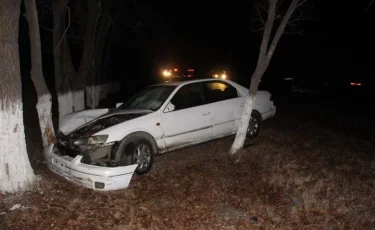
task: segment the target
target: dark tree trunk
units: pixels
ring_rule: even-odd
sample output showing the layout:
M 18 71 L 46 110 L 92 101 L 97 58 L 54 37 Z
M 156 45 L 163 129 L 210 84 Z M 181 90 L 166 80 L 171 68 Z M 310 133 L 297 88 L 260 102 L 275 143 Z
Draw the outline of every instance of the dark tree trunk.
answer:
M 20 0 L 2 0 L 0 4 L 0 88 L 0 192 L 15 192 L 23 190 L 35 180 L 35 176 L 31 167 L 27 153 L 26 146 L 23 118 L 22 94 L 18 42 L 19 30 Z
M 84 46 L 77 74 L 72 81 L 73 91 L 73 97 L 75 106 L 81 108 L 79 109 L 84 109 L 85 102 L 84 95 L 86 87 L 87 79 L 89 73 L 90 67 L 93 57 L 96 36 L 96 32 L 101 9 L 97 1 L 88 1 L 88 20 L 86 24 L 84 38 Z
M 38 14 L 35 3 L 35 0 L 26 0 L 25 2 L 26 12 L 29 28 L 30 45 L 31 53 L 31 65 L 32 67 L 30 72 L 32 80 L 36 89 L 37 94 L 38 98 L 37 109 L 42 136 L 43 144 L 45 148 L 51 143 L 55 141 L 55 135 L 52 120 L 52 108 L 51 95 L 48 89 L 43 75 L 42 66 L 42 61 L 41 48 L 39 27 L 38 18 Z
M 95 41 L 94 46 L 93 56 L 92 60 L 90 64 L 90 68 L 89 73 L 87 78 L 86 91 L 87 105 L 91 107 L 92 109 L 96 108 L 99 104 L 100 96 L 102 88 L 101 89 L 102 84 L 101 73 L 103 62 L 103 56 L 105 48 L 106 40 L 107 35 L 110 27 L 110 20 L 106 17 L 100 17 L 100 24 Z
M 64 56 L 64 45 L 68 41 L 64 33 L 66 26 L 65 24 L 66 10 L 68 0 L 53 0 L 53 25 L 54 23 L 53 32 L 53 48 L 54 62 L 55 86 L 57 94 L 59 113 L 59 118 L 66 114 L 74 111 L 73 99 L 70 84 L 70 76 L 65 75 L 63 70 Z

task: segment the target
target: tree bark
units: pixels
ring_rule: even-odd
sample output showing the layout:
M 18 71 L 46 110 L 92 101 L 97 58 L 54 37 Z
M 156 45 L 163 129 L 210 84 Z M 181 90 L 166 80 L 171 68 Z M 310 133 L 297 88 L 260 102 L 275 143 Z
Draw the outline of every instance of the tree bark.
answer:
M 18 43 L 20 7 L 21 0 L 0 0 L 0 61 L 0 117 L 0 192 L 17 192 L 25 189 L 34 182 L 35 176 L 28 157 L 26 147 L 23 118 L 22 95 Z
M 74 102 L 76 106 L 83 106 L 83 110 L 85 101 L 84 97 L 86 86 L 88 76 L 93 57 L 95 51 L 94 47 L 95 47 L 96 34 L 97 26 L 100 15 L 100 7 L 96 1 L 89 1 L 88 5 L 89 11 L 88 15 L 88 19 L 85 31 L 84 40 L 84 46 L 83 51 L 80 62 L 78 72 L 76 76 L 72 82 L 73 88 Z
M 250 94 L 248 94 L 246 99 L 244 108 L 243 113 L 241 117 L 240 123 L 236 134 L 235 139 L 229 151 L 229 155 L 232 160 L 236 163 L 240 160 L 240 156 L 239 152 L 242 148 L 244 144 L 246 138 L 248 126 L 251 116 L 252 111 L 255 103 L 255 96 Z
M 91 85 L 86 87 L 86 104 L 88 108 L 94 109 L 98 107 L 99 106 L 100 94 L 102 89 L 102 85 L 97 84 L 95 85 Z
M 262 38 L 259 55 L 258 57 L 257 68 L 260 67 L 267 53 L 267 50 L 271 36 L 275 18 L 276 11 L 276 7 L 278 0 L 274 0 L 269 3 L 270 4 L 267 19 L 268 19 L 266 24 Z
M 269 44 L 274 23 L 276 7 L 278 0 L 270 0 L 269 5 L 267 22 L 266 23 L 265 31 L 263 35 L 257 66 L 253 74 L 251 79 L 251 83 L 249 89 L 249 94 L 246 100 L 243 113 L 241 118 L 239 127 L 237 131 L 235 139 L 229 151 L 229 156 L 234 162 L 238 162 L 241 157 L 239 153 L 243 146 L 245 141 L 248 127 L 251 117 L 252 111 L 254 107 L 257 92 L 260 81 L 268 67 L 281 36 L 284 32 L 286 26 L 291 16 L 297 7 L 300 0 L 293 0 L 289 6 L 281 22 L 276 31 L 275 35 L 272 40 L 271 44 Z
M 70 47 L 68 40 L 69 39 L 65 39 L 63 45 L 62 50 L 63 48 L 63 64 L 62 62 L 63 68 L 63 73 L 62 73 L 65 79 L 69 79 L 69 90 L 65 98 L 72 106 L 72 112 L 80 111 L 85 109 L 84 96 L 84 91 L 79 89 L 79 87 L 75 87 L 74 84 L 76 84 L 75 80 L 78 76 L 78 75 L 75 68 L 73 64 L 71 52 Z
M 35 3 L 35 0 L 25 0 L 26 15 L 29 26 L 30 47 L 31 51 L 31 69 L 30 74 L 35 87 L 37 92 L 38 100 L 36 107 L 38 113 L 40 129 L 42 134 L 43 146 L 45 148 L 51 143 L 55 141 L 55 136 L 54 129 L 52 121 L 52 106 L 51 95 L 48 89 L 43 75 L 40 36 L 38 18 L 38 14 Z
M 105 17 L 101 17 L 99 23 L 100 24 L 99 28 L 94 45 L 93 50 L 93 57 L 89 67 L 90 67 L 89 72 L 87 77 L 86 92 L 87 105 L 93 109 L 97 108 L 99 104 L 100 96 L 103 84 L 102 85 L 101 73 L 103 62 L 103 56 L 105 48 L 106 40 L 107 35 L 110 27 L 110 20 Z
M 88 1 L 88 21 L 86 22 L 84 38 L 84 45 L 78 70 L 75 69 L 72 61 L 69 43 L 67 38 L 61 39 L 65 26 L 65 9 L 67 4 L 66 0 L 62 1 L 56 1 L 54 11 L 55 25 L 54 29 L 56 33 L 54 37 L 54 43 L 56 47 L 60 41 L 60 45 L 55 52 L 55 78 L 59 78 L 61 80 L 56 80 L 58 92 L 59 113 L 60 117 L 68 113 L 85 109 L 85 96 L 86 82 L 94 50 L 95 37 L 97 24 L 100 12 L 100 7 L 97 1 Z
M 64 44 L 66 44 L 67 40 L 64 34 L 65 26 L 65 18 L 66 14 L 67 0 L 53 0 L 53 30 L 53 47 L 54 63 L 55 85 L 58 101 L 59 118 L 68 113 L 73 112 L 73 99 L 70 84 L 70 76 L 65 75 L 63 70 L 64 58 Z

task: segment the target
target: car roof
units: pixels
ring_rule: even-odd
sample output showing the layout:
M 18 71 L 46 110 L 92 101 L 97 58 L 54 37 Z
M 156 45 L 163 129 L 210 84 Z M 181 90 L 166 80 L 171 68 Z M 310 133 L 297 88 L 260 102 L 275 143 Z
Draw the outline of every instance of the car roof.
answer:
M 165 85 L 178 86 L 193 83 L 209 81 L 220 81 L 229 82 L 223 79 L 209 78 L 202 78 L 200 79 L 184 80 L 180 80 L 168 82 L 166 82 L 154 85 L 155 86 Z

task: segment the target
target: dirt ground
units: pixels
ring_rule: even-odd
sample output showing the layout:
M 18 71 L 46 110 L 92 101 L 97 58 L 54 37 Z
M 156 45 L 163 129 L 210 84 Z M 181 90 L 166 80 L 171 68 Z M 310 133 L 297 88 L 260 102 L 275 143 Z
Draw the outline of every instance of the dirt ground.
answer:
M 169 153 L 157 157 L 152 171 L 143 177 L 134 176 L 128 189 L 109 192 L 98 192 L 76 186 L 53 174 L 48 170 L 43 162 L 33 158 L 35 173 L 41 178 L 32 190 L 21 194 L 0 196 L 0 229 L 245 229 L 375 229 L 375 155 L 372 131 L 348 124 L 348 120 L 337 118 L 338 112 L 327 107 L 324 113 L 314 110 L 314 113 L 297 106 L 289 110 L 279 109 L 277 117 L 264 123 L 259 137 L 253 140 L 247 140 L 240 163 L 234 165 L 228 162 L 226 154 L 234 137 L 232 137 Z

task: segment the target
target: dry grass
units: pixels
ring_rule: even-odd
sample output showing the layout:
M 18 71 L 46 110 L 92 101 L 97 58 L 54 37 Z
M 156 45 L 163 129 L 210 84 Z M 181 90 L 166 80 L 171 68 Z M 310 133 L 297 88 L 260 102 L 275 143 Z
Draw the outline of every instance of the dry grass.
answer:
M 134 177 L 129 189 L 105 193 L 93 191 L 75 186 L 52 174 L 41 163 L 35 170 L 43 178 L 32 191 L 16 195 L 0 197 L 0 227 L 8 229 L 242 229 L 375 229 L 375 166 L 373 146 L 367 142 L 358 140 L 347 135 L 337 133 L 331 129 L 320 127 L 317 122 L 290 115 L 281 115 L 264 125 L 261 136 L 255 140 L 249 141 L 239 164 L 233 165 L 227 162 L 225 153 L 229 149 L 232 138 L 225 139 L 170 153 L 158 157 L 151 173 L 142 177 Z M 8 210 L 15 204 L 19 204 L 23 207 L 13 211 Z

